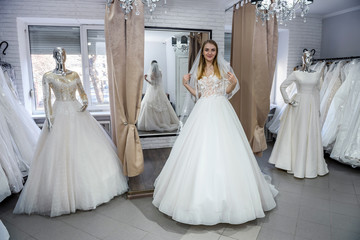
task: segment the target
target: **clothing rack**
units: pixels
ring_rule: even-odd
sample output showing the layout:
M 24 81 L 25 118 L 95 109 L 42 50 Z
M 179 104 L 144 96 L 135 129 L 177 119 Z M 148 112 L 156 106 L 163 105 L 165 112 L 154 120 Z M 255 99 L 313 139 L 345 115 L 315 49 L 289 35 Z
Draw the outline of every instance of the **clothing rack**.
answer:
M 313 59 L 313 62 L 318 61 L 333 61 L 340 60 L 353 59 L 360 58 L 360 56 L 350 56 L 352 57 L 347 57 L 331 58 L 327 58 L 317 59 Z

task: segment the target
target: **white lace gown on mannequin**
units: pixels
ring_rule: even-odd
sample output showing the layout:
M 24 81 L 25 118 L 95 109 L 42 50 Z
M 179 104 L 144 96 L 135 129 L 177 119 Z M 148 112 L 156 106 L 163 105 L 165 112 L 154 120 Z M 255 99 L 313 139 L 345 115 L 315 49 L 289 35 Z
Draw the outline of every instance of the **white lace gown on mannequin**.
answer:
M 31 162 L 35 149 L 36 143 L 40 134 L 40 130 L 35 123 L 29 114 L 21 104 L 17 98 L 17 96 L 11 87 L 11 83 L 9 77 L 0 68 L 0 165 L 4 171 L 8 181 L 11 192 L 18 193 L 23 187 L 23 176 L 27 176 Z
M 316 72 L 311 73 L 300 71 L 295 71 L 281 84 L 281 90 L 285 103 L 289 103 L 293 100 L 298 103 L 294 106 L 288 105 L 281 119 L 281 125 L 269 162 L 273 164 L 278 168 L 286 170 L 298 178 L 313 178 L 324 175 L 328 173 L 328 169 L 324 159 L 321 138 L 321 132 L 319 114 L 319 95 L 320 73 Z M 287 95 L 286 89 L 292 82 L 296 82 L 297 92 L 291 100 Z
M 151 77 L 151 83 L 148 84 L 145 95 L 141 103 L 141 108 L 138 120 L 137 126 L 138 130 L 147 131 L 157 131 L 161 132 L 168 131 L 173 131 L 177 129 L 179 125 L 179 120 L 165 93 L 163 89 L 162 81 L 162 77 L 161 72 L 159 77 Z
M 204 77 L 198 81 L 198 88 L 201 96 L 192 111 L 174 145 L 167 161 L 155 183 L 155 187 L 153 203 L 162 212 L 170 216 L 176 221 L 188 224 L 195 224 L 212 225 L 222 223 L 240 224 L 258 218 L 265 217 L 264 212 L 273 209 L 276 205 L 274 197 L 277 193 L 276 189 L 265 180 L 257 163 L 240 122 L 231 104 L 225 96 L 224 85 L 229 81 L 219 80 L 215 75 Z
M 53 109 L 53 124 L 50 132 L 46 121 L 38 142 L 27 182 L 14 209 L 14 213 L 36 213 L 53 217 L 74 212 L 78 209 L 83 210 L 94 209 L 99 205 L 110 200 L 128 190 L 127 179 L 123 176 L 121 164 L 117 156 L 116 149 L 111 140 L 97 121 L 86 111 L 80 112 L 81 105 L 76 99 L 75 93 L 77 89 L 81 96 L 86 96 L 77 73 L 73 72 L 65 76 L 57 75 L 50 72 L 44 75 L 56 97 Z M 44 89 L 45 99 L 50 96 L 50 88 L 45 85 Z
M 330 157 L 339 161 L 343 163 L 351 165 L 354 167 L 360 167 L 360 99 L 360 64 L 358 63 L 353 67 L 351 68 L 347 78 L 344 84 L 348 85 L 349 90 L 346 94 L 346 100 L 343 105 L 343 116 L 340 121 L 336 138 L 334 146 L 331 152 Z

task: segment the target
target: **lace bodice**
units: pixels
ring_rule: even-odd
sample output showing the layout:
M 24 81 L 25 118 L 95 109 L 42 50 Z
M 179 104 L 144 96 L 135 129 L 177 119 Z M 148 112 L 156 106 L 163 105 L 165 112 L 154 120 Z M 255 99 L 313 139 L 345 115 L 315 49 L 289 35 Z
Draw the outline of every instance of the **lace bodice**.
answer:
M 201 98 L 213 96 L 225 96 L 226 94 L 226 89 L 230 82 L 226 79 L 220 79 L 214 74 L 213 74 L 208 77 L 204 76 L 200 79 L 198 81 L 198 91 L 200 95 Z
M 76 101 L 76 90 L 78 90 L 80 96 L 83 102 L 87 102 L 88 100 L 79 76 L 76 72 L 72 72 L 64 76 L 56 74 L 52 72 L 47 72 L 49 73 L 44 74 L 42 84 L 43 82 L 43 88 L 44 102 L 45 112 L 47 116 L 51 115 L 51 90 L 53 91 L 57 101 Z

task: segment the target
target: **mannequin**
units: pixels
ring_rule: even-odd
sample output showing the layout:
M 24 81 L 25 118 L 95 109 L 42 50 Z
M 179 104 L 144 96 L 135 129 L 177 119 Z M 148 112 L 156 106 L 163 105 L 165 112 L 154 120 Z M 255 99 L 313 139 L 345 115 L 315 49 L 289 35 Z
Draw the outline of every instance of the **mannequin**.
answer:
M 48 80 L 53 78 L 57 81 L 66 82 L 74 81 L 78 78 L 78 74 L 70 70 L 67 70 L 65 65 L 66 59 L 66 52 L 64 48 L 58 47 L 53 50 L 53 58 L 55 59 L 56 65 L 55 69 L 51 72 L 44 74 L 48 77 L 43 77 L 43 86 L 49 86 Z M 50 108 L 51 100 L 50 95 L 44 97 L 44 102 L 45 110 L 47 125 L 49 132 L 52 127 L 52 122 L 51 115 L 52 113 Z M 79 90 L 80 96 L 83 104 L 80 110 L 82 112 L 86 110 L 88 105 L 88 100 L 86 95 L 82 87 Z M 44 89 L 44 93 L 49 90 L 48 89 Z
M 313 54 L 316 53 L 314 49 L 310 51 L 304 49 L 302 57 L 303 66 L 301 70 L 292 72 L 285 81 L 281 84 L 280 89 L 285 103 L 289 104 L 284 111 L 280 121 L 280 128 L 278 134 L 269 162 L 273 164 L 278 168 L 283 169 L 298 178 L 314 178 L 318 176 L 323 176 L 329 172 L 323 156 L 323 151 L 321 139 L 320 114 L 320 100 L 319 96 L 320 76 L 320 71 L 314 71 L 310 69 Z M 296 85 L 297 92 L 291 99 L 285 90 L 294 82 Z
M 301 71 L 308 72 L 315 72 L 314 70 L 310 69 L 310 67 L 312 64 L 313 60 L 313 56 L 315 53 L 316 52 L 315 49 L 310 50 L 310 51 L 305 48 L 303 51 L 302 60 L 302 66 Z
M 86 109 L 88 105 L 88 100 L 78 74 L 65 68 L 66 54 L 64 48 L 56 47 L 53 52 L 56 65 L 55 69 L 44 74 L 43 79 L 44 102 L 46 118 L 44 126 L 38 142 L 27 182 L 15 208 L 14 213 L 23 213 L 30 214 L 35 213 L 52 217 L 72 213 L 79 209 L 84 210 L 94 209 L 99 205 L 110 200 L 114 197 L 127 191 L 128 186 L 126 177 L 122 173 L 122 167 L 115 148 L 112 141 L 100 125 Z M 57 98 L 52 106 L 51 102 L 51 90 Z M 81 98 L 82 104 L 75 98 L 77 90 Z

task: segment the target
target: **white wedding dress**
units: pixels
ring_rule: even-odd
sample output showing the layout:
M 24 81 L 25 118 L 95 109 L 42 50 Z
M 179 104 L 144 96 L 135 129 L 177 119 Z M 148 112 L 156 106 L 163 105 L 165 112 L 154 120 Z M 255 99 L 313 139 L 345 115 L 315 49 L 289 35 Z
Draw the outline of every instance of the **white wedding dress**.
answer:
M 23 177 L 28 175 L 28 172 L 35 149 L 36 143 L 40 134 L 40 130 L 35 123 L 28 112 L 25 109 L 17 98 L 17 96 L 13 89 L 8 75 L 4 73 L 2 69 L 0 69 L 0 165 L 6 176 L 11 192 L 16 193 L 20 191 L 23 187 Z M 8 190 L 7 189 L 4 193 L 7 194 Z M 0 195 L 4 194 L 0 191 Z
M 319 113 L 319 105 L 320 107 L 319 96 L 320 72 L 312 72 L 294 71 L 281 85 L 281 90 L 285 103 L 296 101 L 294 106 L 288 105 L 281 118 L 281 125 L 269 162 L 276 165 L 275 167 L 286 170 L 298 178 L 313 178 L 324 175 L 328 173 L 328 169 L 323 156 L 323 151 L 321 139 L 321 131 Z M 297 93 L 290 99 L 286 92 L 286 88 L 294 82 L 296 83 Z
M 276 204 L 274 198 L 278 192 L 271 184 L 266 181 L 257 163 L 240 122 L 232 106 L 226 97 L 224 90 L 228 81 L 219 79 L 214 75 L 198 80 L 198 90 L 201 94 L 174 145 L 167 161 L 155 183 L 153 204 L 162 212 L 170 216 L 175 220 L 183 223 L 196 225 L 200 224 L 207 225 L 213 225 L 219 223 L 239 224 L 266 216 L 263 212 L 275 208 Z
M 343 106 L 341 119 L 339 121 L 337 134 L 333 149 L 332 149 L 330 157 L 339 161 L 343 163 L 348 164 L 354 167 L 360 167 L 360 98 L 360 63 L 356 63 L 350 70 L 348 75 L 344 84 L 347 89 L 349 90 L 344 93 L 345 99 L 343 102 L 340 102 L 340 106 Z
M 322 127 L 326 119 L 328 111 L 334 96 L 340 87 L 342 83 L 341 75 L 342 69 L 345 63 L 345 61 L 340 61 L 336 66 L 333 71 L 330 80 L 327 84 L 326 90 L 323 91 L 323 95 L 321 99 L 320 100 L 320 115 L 321 113 L 320 119 L 321 125 Z
M 355 67 L 355 62 L 345 65 L 342 71 L 342 75 L 343 83 L 337 91 L 330 105 L 326 119 L 322 128 L 322 142 L 323 146 L 326 151 L 331 152 L 338 133 L 339 127 L 341 123 L 344 116 L 344 107 L 347 101 L 352 84 L 352 81 L 347 81 L 351 68 Z M 351 75 L 355 74 L 353 72 Z
M 162 80 L 162 76 L 161 72 L 156 76 L 151 76 L 151 81 L 148 85 L 143 100 L 142 98 L 140 113 L 138 119 L 137 126 L 138 130 L 147 131 L 157 131 L 161 132 L 168 131 L 166 132 L 177 130 L 179 126 L 179 120 L 165 93 L 163 89 Z
M 128 189 L 127 180 L 122 173 L 121 163 L 117 156 L 116 149 L 109 137 L 97 121 L 86 111 L 79 111 L 82 105 L 76 100 L 76 90 L 78 90 L 83 99 L 87 99 L 77 73 L 73 72 L 64 76 L 49 72 L 44 75 L 45 82 L 44 91 L 45 99 L 44 103 L 49 105 L 50 87 L 53 91 L 56 98 L 53 109 L 53 124 L 50 132 L 46 120 L 37 145 L 27 181 L 14 210 L 16 214 L 24 213 L 28 214 L 36 213 L 53 217 L 74 212 L 78 209 L 85 210 L 95 209 L 98 205 L 109 201 L 115 196 L 122 194 Z

